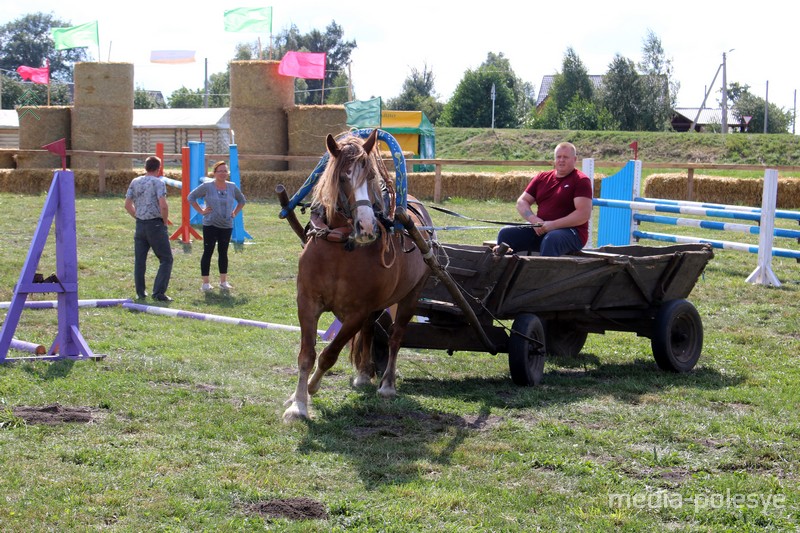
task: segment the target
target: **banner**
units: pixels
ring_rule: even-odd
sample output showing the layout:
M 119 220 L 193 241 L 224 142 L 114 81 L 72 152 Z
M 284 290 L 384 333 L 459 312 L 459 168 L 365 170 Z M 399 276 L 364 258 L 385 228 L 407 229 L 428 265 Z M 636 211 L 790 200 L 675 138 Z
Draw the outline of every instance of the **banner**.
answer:
M 49 67 L 35 68 L 27 66 L 19 66 L 16 70 L 23 80 L 27 80 L 39 84 L 48 84 L 49 80 Z
M 83 47 L 87 47 L 92 45 L 99 46 L 98 31 L 98 23 L 96 21 L 77 26 L 65 28 L 56 28 L 52 29 L 52 36 L 55 43 L 55 49 L 60 50 Z
M 377 97 L 372 99 L 364 101 L 355 100 L 344 104 L 346 115 L 346 124 L 348 127 L 363 128 L 380 128 L 382 124 L 381 115 L 381 98 Z
M 151 52 L 150 60 L 152 63 L 175 64 L 191 63 L 195 62 L 195 50 L 155 50 Z
M 224 11 L 224 29 L 228 32 L 239 32 L 272 33 L 272 7 L 263 7 L 259 8 L 237 8 Z
M 308 79 L 325 79 L 326 53 L 318 53 L 289 51 L 281 60 L 279 66 L 278 73 L 282 75 Z

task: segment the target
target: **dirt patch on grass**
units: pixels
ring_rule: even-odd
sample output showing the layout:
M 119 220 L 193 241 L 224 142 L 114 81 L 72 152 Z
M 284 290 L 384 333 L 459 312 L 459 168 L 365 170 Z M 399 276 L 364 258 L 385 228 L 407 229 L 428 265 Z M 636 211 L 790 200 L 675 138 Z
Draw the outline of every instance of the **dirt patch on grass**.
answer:
M 247 512 L 260 515 L 271 518 L 284 518 L 292 520 L 301 520 L 312 519 L 327 520 L 328 516 L 327 512 L 323 504 L 313 499 L 304 497 L 297 498 L 277 499 L 272 500 L 257 502 L 246 505 Z
M 27 406 L 14 407 L 12 411 L 15 416 L 22 419 L 28 424 L 38 424 L 53 425 L 65 423 L 90 423 L 96 420 L 99 410 L 86 407 L 73 407 L 63 406 L 57 403 L 41 407 Z
M 421 432 L 427 434 L 444 432 L 449 428 L 468 429 L 481 431 L 498 425 L 503 420 L 500 416 L 486 415 L 475 415 L 459 416 L 447 414 L 413 412 L 402 415 L 398 414 L 392 415 L 376 415 L 364 420 L 363 424 L 352 427 L 349 431 L 354 435 L 361 438 L 376 434 L 393 436 L 397 437 L 408 434 L 415 434 Z

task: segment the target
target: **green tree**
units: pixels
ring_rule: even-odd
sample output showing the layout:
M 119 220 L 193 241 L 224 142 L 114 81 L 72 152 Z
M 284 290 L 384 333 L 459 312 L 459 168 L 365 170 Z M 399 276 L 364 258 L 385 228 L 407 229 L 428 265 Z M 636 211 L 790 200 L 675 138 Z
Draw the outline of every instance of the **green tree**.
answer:
M 772 103 L 768 104 L 765 99 L 754 95 L 749 92 L 749 86 L 733 83 L 729 85 L 728 95 L 731 100 L 733 113 L 742 124 L 746 123 L 745 117 L 751 117 L 746 127 L 746 131 L 750 133 L 764 133 L 764 121 L 765 107 L 767 110 L 767 133 L 787 133 L 792 125 L 793 117 L 791 111 L 786 111 Z
M 519 125 L 517 113 L 516 87 L 518 80 L 511 69 L 508 60 L 501 54 L 489 53 L 485 62 L 476 71 L 468 70 L 454 92 L 449 102 L 444 107 L 439 120 L 441 125 L 455 127 L 490 127 L 492 123 L 492 115 L 494 111 L 494 123 L 496 128 L 513 128 Z M 493 85 L 495 89 L 495 100 L 490 99 Z
M 636 131 L 640 129 L 640 105 L 643 100 L 643 89 L 640 77 L 632 60 L 625 58 L 618 53 L 612 61 L 603 79 L 603 85 L 599 93 L 599 99 L 603 106 L 617 122 L 621 131 Z
M 185 87 L 181 87 L 172 93 L 168 99 L 169 108 L 203 108 L 204 93 L 203 89 L 191 90 Z
M 592 101 L 593 97 L 593 84 L 589 78 L 587 70 L 573 48 L 569 47 L 566 52 L 562 64 L 562 71 L 554 76 L 552 84 L 548 93 L 548 98 L 554 100 L 557 110 L 560 112 L 567 108 L 575 96 L 586 101 Z
M 615 130 L 619 129 L 619 124 L 606 109 L 580 97 L 576 94 L 568 105 L 559 115 L 558 129 L 581 130 L 591 131 L 604 130 Z
M 438 101 L 434 89 L 434 82 L 435 76 L 426 64 L 421 72 L 415 68 L 411 68 L 411 73 L 404 82 L 401 94 L 394 98 L 390 98 L 386 103 L 386 108 L 394 110 L 418 110 L 423 112 L 434 125 L 443 111 L 444 104 Z
M 338 87 L 349 86 L 349 77 L 346 72 L 352 50 L 356 48 L 356 41 L 345 41 L 343 37 L 344 33 L 341 27 L 332 21 L 323 33 L 316 29 L 304 35 L 300 33 L 298 29 L 294 24 L 288 29 L 278 34 L 275 39 L 274 52 L 276 58 L 280 59 L 289 51 L 295 51 L 321 53 L 326 53 L 326 68 L 324 80 L 307 79 L 303 81 L 307 89 L 299 90 L 300 80 L 296 80 L 296 86 L 295 103 L 300 104 L 318 104 L 323 103 L 328 99 L 327 95 L 331 93 Z M 340 85 L 336 85 L 338 76 Z M 340 83 L 346 80 L 345 84 Z
M 524 127 L 534 129 L 559 129 L 559 112 L 554 100 L 547 98 L 539 109 L 533 109 L 524 123 Z
M 21 65 L 36 67 L 45 66 L 45 61 L 49 60 L 51 79 L 66 82 L 72 82 L 72 68 L 75 62 L 87 60 L 87 53 L 85 48 L 78 48 L 56 51 L 54 43 L 50 35 L 52 28 L 69 27 L 72 23 L 56 19 L 52 14 L 36 13 L 27 15 L 0 27 L 0 69 L 14 71 Z
M 214 73 L 209 76 L 209 84 L 208 107 L 230 107 L 230 63 L 228 67 L 225 72 Z
M 35 105 L 40 106 L 51 105 L 70 105 L 72 101 L 71 84 L 51 81 L 49 88 L 49 99 L 48 95 L 48 86 L 43 84 L 35 84 L 31 82 L 15 80 L 3 75 L 2 86 L 2 109 L 13 109 L 20 105 Z
M 641 75 L 642 93 L 639 129 L 647 131 L 661 131 L 670 129 L 672 112 L 676 103 L 679 84 L 672 79 L 673 70 L 671 60 L 667 59 L 660 40 L 652 30 L 648 30 L 643 47 L 643 57 L 638 66 Z
M 155 97 L 151 95 L 148 91 L 140 87 L 137 87 L 134 92 L 134 109 L 155 109 L 160 107 Z

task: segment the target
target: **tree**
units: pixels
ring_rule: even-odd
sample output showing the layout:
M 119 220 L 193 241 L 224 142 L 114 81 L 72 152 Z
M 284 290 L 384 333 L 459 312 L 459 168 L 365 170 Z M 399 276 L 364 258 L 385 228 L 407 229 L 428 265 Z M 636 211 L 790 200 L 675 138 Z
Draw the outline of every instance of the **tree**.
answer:
M 155 109 L 160 107 L 154 96 L 153 96 L 146 90 L 140 87 L 137 87 L 134 92 L 134 109 Z
M 386 108 L 394 110 L 418 110 L 423 112 L 434 125 L 441 114 L 444 104 L 437 101 L 434 85 L 435 76 L 425 63 L 421 72 L 415 68 L 411 68 L 411 73 L 404 82 L 401 94 L 394 98 L 390 98 L 386 103 Z
M 0 27 L 0 69 L 11 71 L 22 65 L 37 67 L 44 66 L 47 59 L 50 64 L 50 77 L 55 80 L 67 82 L 72 82 L 72 68 L 75 62 L 85 61 L 87 57 L 86 49 L 78 48 L 56 51 L 54 43 L 50 35 L 52 28 L 69 27 L 71 23 L 55 19 L 52 14 L 36 13 L 27 15 Z
M 468 70 L 449 101 L 444 107 L 440 120 L 441 125 L 456 127 L 491 127 L 493 111 L 495 128 L 512 128 L 518 126 L 516 90 L 518 80 L 511 69 L 508 60 L 501 54 L 489 53 L 485 62 L 476 71 Z M 495 86 L 495 99 L 493 103 L 491 96 L 492 86 Z
M 652 30 L 648 30 L 643 47 L 643 57 L 639 65 L 642 87 L 640 119 L 639 129 L 647 131 L 661 131 L 670 129 L 672 112 L 676 103 L 679 84 L 672 79 L 673 70 L 671 60 L 667 59 L 660 40 Z
M 203 106 L 204 91 L 200 89 L 193 91 L 185 87 L 181 87 L 172 93 L 172 95 L 168 98 L 169 108 L 202 108 Z
M 332 20 L 323 34 L 318 30 L 314 30 L 304 35 L 300 34 L 298 28 L 293 24 L 289 29 L 282 32 L 275 37 L 274 53 L 279 60 L 289 51 L 326 53 L 326 68 L 324 80 L 308 79 L 304 81 L 307 88 L 303 91 L 296 90 L 295 100 L 296 104 L 315 104 L 324 103 L 328 95 L 341 86 L 349 86 L 349 77 L 347 73 L 347 66 L 350 62 L 351 51 L 356 48 L 356 41 L 343 41 L 343 29 Z M 324 93 L 321 98 L 320 91 Z
M 606 109 L 582 98 L 576 94 L 568 105 L 559 115 L 558 129 L 583 130 L 593 131 L 602 130 L 615 130 L 619 129 L 619 124 Z
M 745 129 L 751 133 L 764 133 L 764 112 L 766 106 L 767 112 L 767 133 L 787 133 L 792 124 L 793 118 L 791 111 L 785 111 L 774 104 L 767 104 L 766 100 L 750 93 L 748 85 L 741 85 L 737 83 L 730 83 L 727 95 L 731 99 L 733 113 L 743 125 L 746 121 L 744 117 L 751 117 Z
M 567 108 L 567 107 L 576 95 L 581 99 L 587 101 L 591 101 L 593 97 L 593 86 L 588 74 L 587 70 L 573 48 L 569 47 L 566 52 L 562 64 L 562 71 L 554 76 L 552 84 L 548 93 L 548 98 L 554 100 L 557 110 L 560 112 Z
M 209 75 L 209 84 L 208 107 L 230 107 L 230 63 L 225 71 Z
M 599 94 L 602 104 L 618 124 L 621 131 L 636 131 L 640 129 L 640 105 L 643 99 L 641 79 L 632 60 L 625 58 L 618 53 L 612 61 L 603 79 L 603 86 Z

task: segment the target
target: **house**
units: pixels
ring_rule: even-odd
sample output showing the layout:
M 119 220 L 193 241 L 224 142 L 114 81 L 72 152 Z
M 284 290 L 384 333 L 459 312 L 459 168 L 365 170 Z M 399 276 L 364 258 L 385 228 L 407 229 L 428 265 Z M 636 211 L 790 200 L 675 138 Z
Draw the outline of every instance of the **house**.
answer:
M 717 125 L 718 129 L 721 125 L 722 112 L 721 108 L 674 108 L 671 123 L 672 129 L 677 132 L 685 132 L 689 131 L 693 122 L 695 122 L 694 130 L 700 132 L 707 131 L 709 126 Z M 729 131 L 743 131 L 747 128 L 747 123 L 742 123 L 735 115 L 731 109 L 727 109 L 727 124 Z

